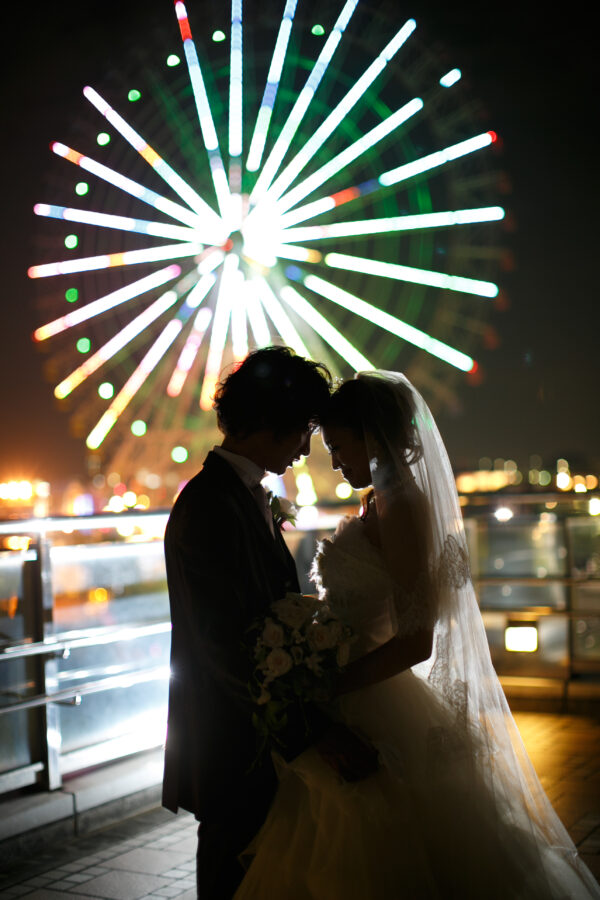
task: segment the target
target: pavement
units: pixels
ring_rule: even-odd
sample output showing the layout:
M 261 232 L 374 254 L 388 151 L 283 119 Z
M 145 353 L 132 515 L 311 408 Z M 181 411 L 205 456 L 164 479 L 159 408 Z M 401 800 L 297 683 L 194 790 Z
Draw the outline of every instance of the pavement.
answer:
M 195 876 L 196 822 L 190 814 L 173 815 L 159 807 L 131 817 L 111 826 L 61 844 L 47 847 L 28 858 L 17 860 L 0 874 L 0 898 L 26 897 L 30 900 L 148 900 L 152 898 L 177 898 L 181 900 L 196 900 Z M 534 712 L 515 712 L 515 717 L 528 751 L 544 787 L 585 862 L 600 882 L 600 716 L 564 715 Z

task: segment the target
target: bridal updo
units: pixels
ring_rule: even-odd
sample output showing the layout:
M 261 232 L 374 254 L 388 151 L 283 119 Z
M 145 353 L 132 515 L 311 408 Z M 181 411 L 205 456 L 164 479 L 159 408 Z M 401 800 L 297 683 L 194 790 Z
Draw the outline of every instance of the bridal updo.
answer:
M 422 450 L 415 419 L 415 406 L 409 386 L 391 382 L 382 375 L 365 372 L 343 383 L 335 390 L 321 419 L 321 424 L 346 428 L 352 431 L 354 435 L 369 444 L 376 444 L 384 457 L 400 451 L 406 464 L 413 464 L 421 458 Z

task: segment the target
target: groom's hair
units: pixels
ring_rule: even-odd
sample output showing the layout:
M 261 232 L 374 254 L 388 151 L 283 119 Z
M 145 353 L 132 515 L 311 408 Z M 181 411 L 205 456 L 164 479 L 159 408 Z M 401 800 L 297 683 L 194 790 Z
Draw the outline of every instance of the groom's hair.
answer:
M 290 348 L 283 346 L 274 346 L 251 352 L 236 369 L 217 386 L 213 406 L 217 413 L 219 427 L 227 435 L 240 439 L 263 429 L 272 431 L 279 436 L 297 430 L 318 425 L 320 417 L 328 402 L 333 378 L 326 366 L 297 355 Z

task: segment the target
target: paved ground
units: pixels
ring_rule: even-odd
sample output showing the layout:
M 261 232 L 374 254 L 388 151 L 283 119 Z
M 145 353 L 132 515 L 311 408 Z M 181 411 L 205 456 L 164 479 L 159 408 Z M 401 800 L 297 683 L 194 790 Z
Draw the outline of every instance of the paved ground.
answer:
M 26 897 L 30 900 L 144 900 L 176 897 L 180 900 L 196 900 L 195 873 L 196 823 L 190 815 L 174 816 L 159 808 L 126 820 L 116 825 L 75 840 L 64 846 L 49 848 L 32 859 L 20 861 L 0 875 L 0 898 Z M 529 753 L 553 804 L 569 831 L 583 858 L 600 881 L 600 718 L 519 712 L 515 716 Z

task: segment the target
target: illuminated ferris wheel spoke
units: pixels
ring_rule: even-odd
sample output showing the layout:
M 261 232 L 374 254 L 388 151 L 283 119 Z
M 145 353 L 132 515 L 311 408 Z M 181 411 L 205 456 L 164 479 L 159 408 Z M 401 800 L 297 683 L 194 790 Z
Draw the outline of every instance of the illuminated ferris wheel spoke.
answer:
M 227 339 L 233 300 L 233 287 L 235 283 L 235 275 L 239 267 L 239 257 L 233 253 L 229 253 L 225 258 L 217 297 L 214 311 L 213 324 L 200 397 L 200 406 L 204 411 L 211 408 L 213 397 L 222 366 L 223 355 Z
M 328 225 L 290 228 L 282 232 L 281 239 L 286 242 L 348 237 L 420 229 L 447 227 L 502 220 L 505 213 L 501 207 L 484 207 L 480 208 L 384 218 L 342 222 Z
M 160 335 L 154 342 L 139 364 L 86 439 L 86 445 L 91 449 L 97 449 L 101 444 L 120 416 L 165 354 L 181 330 L 182 324 L 178 319 L 172 319 L 164 328 Z
M 196 358 L 212 317 L 212 311 L 207 307 L 202 307 L 197 314 L 191 331 L 182 350 L 168 384 L 166 391 L 169 396 L 174 398 L 180 395 L 190 370 Z M 214 276 L 206 276 L 209 282 L 208 289 L 214 284 L 215 280 Z
M 288 285 L 281 288 L 280 293 L 281 298 L 356 371 L 372 370 L 374 366 L 363 356 L 353 344 L 349 341 L 294 288 Z
M 254 172 L 258 170 L 261 163 L 272 114 L 277 94 L 296 8 L 298 0 L 287 0 L 280 26 L 262 100 L 250 145 L 246 166 L 247 170 Z
M 77 165 L 116 187 L 137 198 L 170 216 L 196 229 L 198 225 L 198 217 L 196 213 L 170 200 L 100 163 L 74 150 L 59 142 L 53 142 L 50 149 L 57 155 Z
M 182 269 L 177 265 L 171 265 L 108 294 L 88 304 L 37 329 L 34 333 L 34 339 L 38 341 L 44 340 L 67 329 L 90 319 L 163 284 L 180 274 Z
M 223 226 L 219 217 L 203 199 L 184 180 L 93 88 L 86 86 L 83 90 L 84 95 L 92 104 L 113 126 L 125 139 L 146 161 L 157 173 L 199 216 L 198 228 L 203 226 L 207 229 L 206 233 L 219 234 L 223 232 Z
M 394 169 L 383 173 L 378 177 L 343 190 L 283 213 L 280 220 L 281 227 L 285 228 L 315 217 L 354 200 L 382 190 L 387 187 L 409 179 L 428 170 L 442 166 L 451 161 L 488 146 L 497 140 L 495 132 L 486 132 L 481 134 Z
M 298 246 L 291 244 L 284 243 L 275 248 L 275 252 L 277 257 L 291 260 L 304 262 L 317 263 L 322 260 L 322 256 L 321 252 L 313 249 Z
M 158 247 L 102 255 L 34 266 L 28 270 L 29 277 L 34 278 L 46 277 L 63 274 L 70 274 L 107 268 L 139 264 L 164 260 L 184 258 L 198 255 L 204 248 L 204 244 L 190 243 L 183 244 L 162 245 Z
M 307 357 L 311 357 L 310 353 L 279 300 L 266 279 L 262 277 L 255 277 L 253 280 L 256 285 L 259 299 L 284 343 L 292 348 L 297 354 Z
M 250 202 L 255 204 L 269 188 L 285 156 L 335 52 L 345 29 L 358 3 L 358 0 L 347 0 L 308 77 L 307 81 L 300 92 L 288 117 L 275 143 L 268 156 L 250 196 Z
M 330 253 L 324 256 L 325 264 L 334 268 L 385 277 L 408 282 L 477 295 L 488 298 L 495 298 L 498 293 L 498 286 L 490 282 L 450 275 L 437 272 L 338 253 Z
M 232 0 L 231 24 L 230 59 L 229 115 L 229 152 L 230 158 L 240 157 L 242 153 L 242 129 L 243 95 L 242 20 L 242 0 Z
M 468 372 L 474 368 L 474 360 L 469 356 L 371 304 L 340 288 L 326 280 L 314 275 L 308 275 L 302 279 L 306 287 L 368 321 L 437 357 L 463 371 Z
M 414 31 L 417 23 L 410 18 L 396 34 L 332 111 L 272 184 L 267 192 L 271 198 L 279 198 L 318 151 L 333 132 L 348 114 Z
M 196 280 L 194 273 L 188 273 L 171 289 L 163 294 L 122 329 L 55 388 L 55 396 L 59 399 L 63 399 L 67 396 L 88 377 L 123 348 L 161 315 L 169 309 L 183 296 L 190 290 Z
M 366 152 L 423 108 L 423 101 L 419 98 L 414 98 L 348 147 L 286 194 L 281 197 L 277 204 L 277 209 L 283 212 L 294 206 L 301 200 Z
M 191 228 L 171 225 L 163 223 L 65 207 L 39 203 L 34 205 L 34 211 L 36 215 L 97 226 L 177 240 L 194 241 L 200 239 L 197 231 Z
M 409 178 L 445 164 L 489 145 L 497 140 L 495 132 L 489 131 L 474 137 L 450 146 L 444 149 L 420 158 L 388 171 L 379 176 L 378 182 L 383 186 L 388 186 L 396 184 Z
M 246 279 L 244 283 L 244 287 L 246 307 L 248 318 L 256 346 L 261 347 L 268 346 L 271 342 L 271 335 L 257 291 L 257 286 L 254 279 Z
M 232 280 L 231 326 L 232 346 L 233 355 L 236 362 L 243 360 L 248 355 L 248 323 L 244 287 L 245 279 L 243 273 L 238 270 Z
M 209 159 L 211 174 L 221 214 L 228 221 L 231 197 L 226 174 L 221 155 L 216 131 L 195 44 L 193 39 L 185 6 L 180 0 L 175 1 L 175 10 L 179 25 L 203 140 Z

